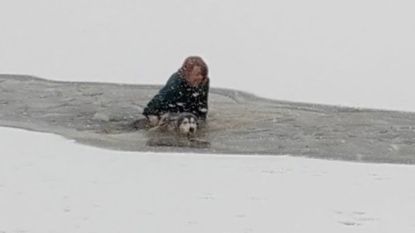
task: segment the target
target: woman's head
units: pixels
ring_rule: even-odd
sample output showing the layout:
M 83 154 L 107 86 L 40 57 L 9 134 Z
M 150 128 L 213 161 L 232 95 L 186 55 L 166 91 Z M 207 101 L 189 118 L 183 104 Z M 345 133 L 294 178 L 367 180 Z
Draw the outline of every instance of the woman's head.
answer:
M 182 66 L 179 70 L 179 71 L 186 80 L 191 86 L 198 86 L 203 83 L 205 82 L 208 77 L 208 68 L 206 64 L 202 59 L 201 57 L 195 56 L 191 56 L 187 58 L 186 58 Z

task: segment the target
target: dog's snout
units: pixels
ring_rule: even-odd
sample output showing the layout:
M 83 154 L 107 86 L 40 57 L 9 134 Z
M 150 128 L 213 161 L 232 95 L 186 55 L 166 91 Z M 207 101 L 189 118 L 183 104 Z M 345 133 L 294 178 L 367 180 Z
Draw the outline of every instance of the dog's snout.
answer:
M 189 129 L 190 133 L 194 133 L 195 131 L 195 129 L 193 128 L 191 128 Z

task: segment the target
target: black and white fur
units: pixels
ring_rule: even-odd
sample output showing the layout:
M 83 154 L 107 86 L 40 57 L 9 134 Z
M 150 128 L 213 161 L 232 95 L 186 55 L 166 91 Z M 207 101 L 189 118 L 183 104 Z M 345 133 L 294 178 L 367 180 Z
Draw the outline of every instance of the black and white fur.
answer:
M 166 113 L 161 116 L 157 126 L 155 126 L 159 129 L 170 132 L 174 132 L 180 135 L 185 136 L 191 136 L 195 135 L 198 129 L 198 120 L 197 116 L 191 113 L 185 112 L 181 113 Z

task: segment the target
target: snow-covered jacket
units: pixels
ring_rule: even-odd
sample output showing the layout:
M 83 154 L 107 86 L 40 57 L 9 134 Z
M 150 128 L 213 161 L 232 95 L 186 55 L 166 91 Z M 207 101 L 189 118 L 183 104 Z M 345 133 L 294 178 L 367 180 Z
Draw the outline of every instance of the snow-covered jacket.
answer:
M 190 86 L 182 76 L 180 72 L 175 72 L 169 79 L 164 87 L 152 98 L 144 109 L 143 114 L 144 116 L 155 115 L 159 116 L 167 112 L 189 112 L 194 114 L 201 119 L 205 120 L 207 115 L 208 109 L 209 78 L 206 78 L 202 85 L 195 87 Z

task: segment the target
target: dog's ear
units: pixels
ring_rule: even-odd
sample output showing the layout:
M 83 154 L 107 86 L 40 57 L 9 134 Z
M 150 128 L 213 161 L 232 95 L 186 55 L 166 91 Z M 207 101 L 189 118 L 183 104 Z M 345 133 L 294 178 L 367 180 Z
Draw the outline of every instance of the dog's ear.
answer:
M 189 116 L 194 120 L 197 125 L 199 125 L 199 119 L 196 115 L 192 114 Z

